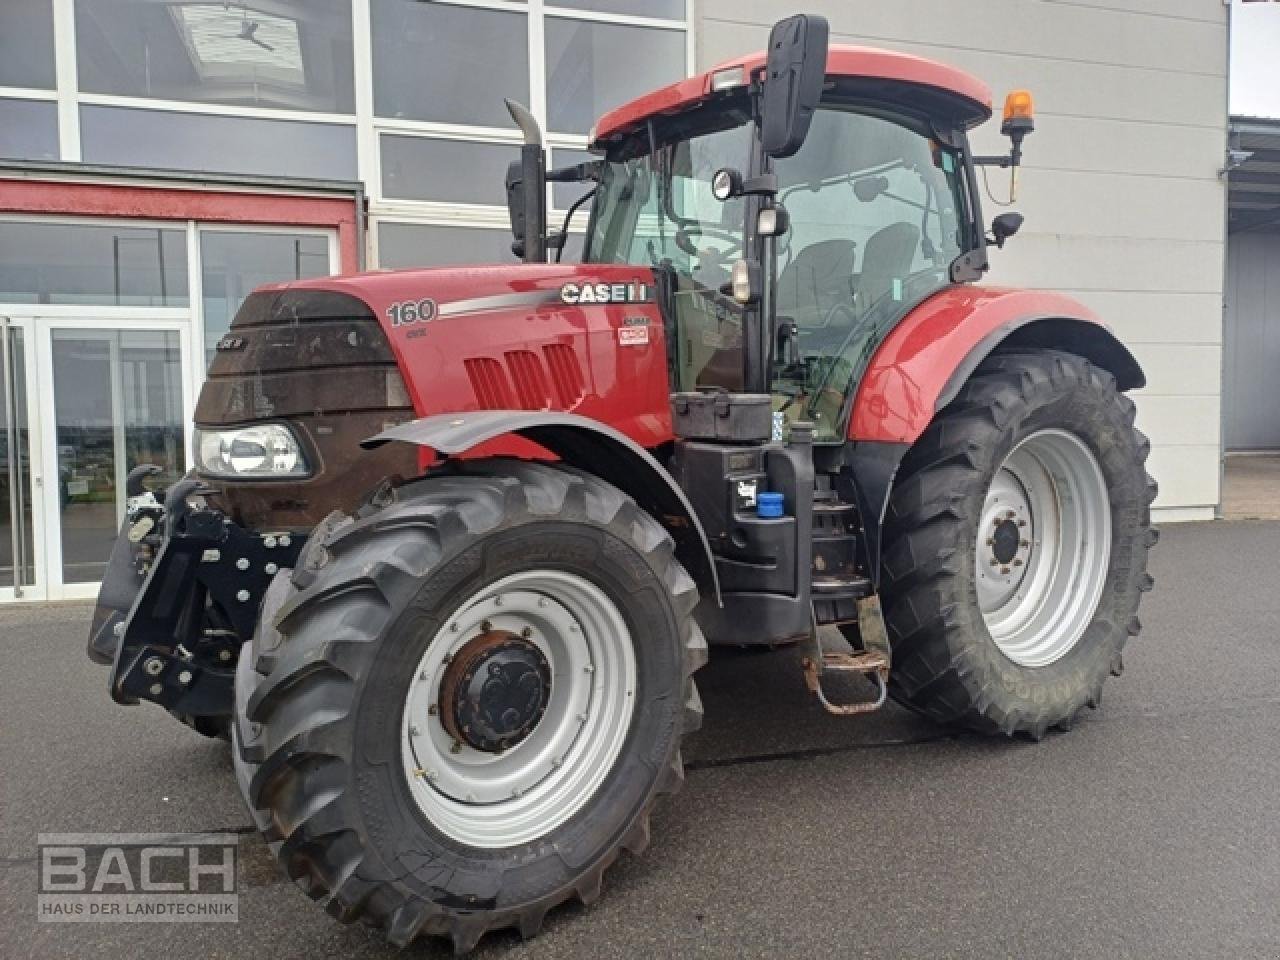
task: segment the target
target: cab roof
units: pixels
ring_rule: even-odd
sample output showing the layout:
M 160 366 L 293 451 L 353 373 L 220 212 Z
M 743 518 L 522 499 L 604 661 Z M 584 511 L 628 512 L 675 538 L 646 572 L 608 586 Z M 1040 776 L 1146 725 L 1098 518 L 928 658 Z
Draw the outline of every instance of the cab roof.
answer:
M 896 81 L 932 87 L 958 101 L 966 128 L 974 126 L 990 118 L 992 111 L 992 96 L 989 86 L 970 74 L 946 64 L 909 54 L 869 47 L 834 44 L 828 48 L 826 75 L 831 79 L 854 78 Z M 678 113 L 707 101 L 718 92 L 713 86 L 713 77 L 740 70 L 745 85 L 755 71 L 764 67 L 766 59 L 765 51 L 757 52 L 722 63 L 702 73 L 658 89 L 633 100 L 603 115 L 594 127 L 591 139 L 593 145 L 629 132 L 653 116 Z M 742 83 L 732 88 L 741 91 Z

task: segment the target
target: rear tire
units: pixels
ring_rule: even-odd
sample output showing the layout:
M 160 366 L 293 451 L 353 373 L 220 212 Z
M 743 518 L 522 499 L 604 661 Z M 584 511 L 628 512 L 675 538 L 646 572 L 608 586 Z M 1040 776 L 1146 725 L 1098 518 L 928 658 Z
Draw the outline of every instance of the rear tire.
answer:
M 266 595 L 258 633 L 238 662 L 233 755 L 242 792 L 269 845 L 290 876 L 337 919 L 378 925 L 401 947 L 419 935 L 447 936 L 459 953 L 472 949 L 486 931 L 510 926 L 532 936 L 548 910 L 573 896 L 588 904 L 598 896 L 603 872 L 624 848 L 638 854 L 648 843 L 651 806 L 683 783 L 680 738 L 700 725 L 701 708 L 691 675 L 706 659 L 706 645 L 691 615 L 699 595 L 664 530 L 620 491 L 589 475 L 537 462 L 479 461 L 408 484 L 352 519 L 335 514 L 316 530 L 293 571 L 279 574 Z M 485 740 L 475 722 L 472 676 L 485 685 L 512 663 L 525 692 L 542 676 L 542 700 L 514 742 Z M 524 693 L 501 716 L 518 717 Z
M 1152 588 L 1146 557 L 1156 538 L 1148 511 L 1157 489 L 1144 467 L 1150 444 L 1134 426 L 1135 404 L 1116 389 L 1112 375 L 1073 354 L 1042 351 L 996 355 L 986 361 L 907 453 L 899 470 L 887 513 L 882 578 L 887 626 L 894 654 L 890 690 L 898 701 L 939 721 L 989 733 L 1026 734 L 1038 739 L 1051 727 L 1069 728 L 1084 706 L 1097 707 L 1106 677 L 1120 672 L 1122 647 L 1141 627 L 1136 615 L 1142 593 Z

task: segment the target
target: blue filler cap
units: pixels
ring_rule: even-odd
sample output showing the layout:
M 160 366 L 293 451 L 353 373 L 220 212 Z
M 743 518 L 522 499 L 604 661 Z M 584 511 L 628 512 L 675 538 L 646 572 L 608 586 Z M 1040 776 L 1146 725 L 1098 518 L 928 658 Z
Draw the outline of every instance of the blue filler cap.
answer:
M 784 494 L 775 492 L 762 492 L 757 495 L 757 513 L 760 518 L 779 518 L 784 516 Z

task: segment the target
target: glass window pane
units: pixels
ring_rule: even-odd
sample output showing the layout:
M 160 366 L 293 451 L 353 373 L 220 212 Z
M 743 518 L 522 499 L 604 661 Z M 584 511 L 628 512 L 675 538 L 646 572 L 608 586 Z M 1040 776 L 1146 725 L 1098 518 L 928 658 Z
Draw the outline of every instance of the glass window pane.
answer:
M 548 116 L 550 130 L 562 133 L 586 133 L 601 114 L 647 91 L 683 78 L 685 71 L 685 33 L 681 31 L 627 26 L 548 17 L 545 26 Z
M 527 15 L 411 0 L 372 0 L 372 33 L 375 112 L 377 116 L 504 127 L 513 126 L 503 100 L 508 97 L 529 104 Z
M 52 331 L 52 356 L 56 430 L 63 582 L 70 583 L 101 581 L 123 515 L 125 478 L 130 469 L 146 463 L 161 466 L 160 485 L 173 482 L 185 472 L 180 335 L 173 331 L 65 330 Z
M 553 210 L 565 211 L 571 204 L 594 186 L 593 182 L 552 183 Z M 548 162 L 548 167 L 564 167 L 601 159 L 599 155 L 594 154 L 586 150 L 561 147 L 553 147 Z M 584 212 L 589 209 L 589 204 L 579 209 Z
M 90 163 L 287 177 L 356 180 L 356 135 L 354 126 L 282 120 L 217 116 L 85 105 L 80 112 L 83 161 Z
M 0 86 L 9 86 L 54 89 L 55 80 L 52 0 L 4 0 L 0 5 Z
M 184 229 L 0 221 L 0 301 L 31 303 L 154 306 L 184 306 L 188 304 L 186 238 Z
M 508 165 L 520 158 L 520 148 L 515 145 L 498 144 L 393 135 L 383 135 L 380 140 L 383 196 L 413 200 L 448 201 L 502 206 L 506 204 L 505 177 Z
M 612 13 L 678 20 L 686 19 L 685 0 L 555 0 L 555 6 L 579 10 L 608 13 Z
M 57 106 L 51 102 L 0 99 L 0 157 L 37 160 L 59 160 L 57 118 Z
M 262 284 L 330 275 L 329 239 L 324 235 L 202 230 L 200 236 L 201 276 L 206 362 L 212 362 L 214 345 L 229 328 L 231 320 L 247 295 Z
M 339 113 L 353 113 L 353 49 L 350 0 L 250 0 L 170 3 L 166 0 L 75 0 L 78 72 L 80 88 L 87 92 L 211 103 L 242 104 Z
M 510 249 L 512 238 L 508 230 L 488 228 L 453 227 L 385 222 L 379 225 L 379 267 L 395 269 L 455 264 L 513 263 L 515 258 Z

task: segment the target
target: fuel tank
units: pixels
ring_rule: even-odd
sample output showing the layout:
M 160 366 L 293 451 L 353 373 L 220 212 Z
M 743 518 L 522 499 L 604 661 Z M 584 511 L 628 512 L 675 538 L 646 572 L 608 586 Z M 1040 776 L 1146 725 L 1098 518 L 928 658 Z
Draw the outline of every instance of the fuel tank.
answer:
M 215 500 L 237 522 L 251 529 L 308 529 L 335 508 L 350 512 L 387 475 L 415 476 L 429 461 L 414 447 L 393 443 L 373 451 L 361 450 L 359 441 L 403 420 L 434 414 L 492 409 L 568 411 L 603 421 L 649 449 L 671 439 L 666 340 L 650 271 L 622 265 L 555 264 L 436 268 L 324 278 L 262 288 L 247 298 L 218 347 L 195 412 L 200 427 L 239 426 L 266 421 L 287 423 L 296 432 L 314 467 L 312 476 L 297 480 L 207 480 L 219 492 Z M 476 453 L 537 454 L 529 443 L 512 439 L 490 443 Z

